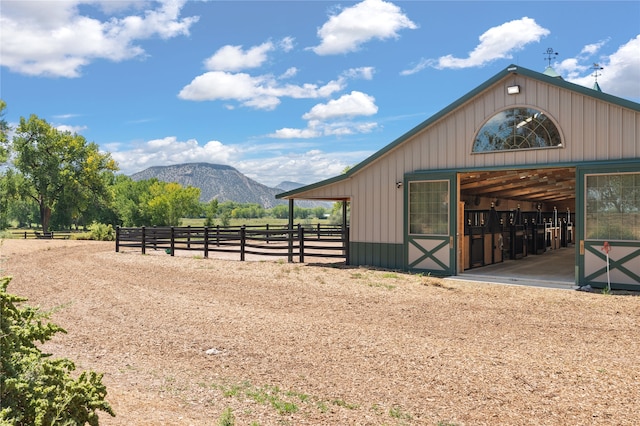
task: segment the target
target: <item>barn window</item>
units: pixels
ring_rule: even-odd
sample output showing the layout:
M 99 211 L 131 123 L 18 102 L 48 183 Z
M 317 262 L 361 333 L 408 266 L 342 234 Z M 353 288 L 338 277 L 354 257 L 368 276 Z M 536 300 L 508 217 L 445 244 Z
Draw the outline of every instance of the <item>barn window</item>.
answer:
M 409 183 L 409 226 L 411 234 L 449 235 L 449 181 L 419 181 Z
M 499 112 L 488 120 L 477 133 L 472 152 L 477 153 L 511 150 L 543 148 L 561 147 L 562 143 L 559 131 L 551 119 L 544 112 L 531 108 L 522 107 L 509 109 Z
M 586 180 L 586 238 L 601 240 L 640 240 L 640 173 L 629 173 L 625 174 L 615 174 L 587 175 Z

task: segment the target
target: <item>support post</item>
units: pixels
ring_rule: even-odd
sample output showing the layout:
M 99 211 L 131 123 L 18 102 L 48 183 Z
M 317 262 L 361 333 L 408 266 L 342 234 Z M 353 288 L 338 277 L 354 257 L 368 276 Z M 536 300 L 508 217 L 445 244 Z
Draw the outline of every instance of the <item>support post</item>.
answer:
M 347 202 L 345 199 L 342 203 L 342 225 L 343 239 L 345 258 L 345 264 L 348 265 L 350 264 L 350 258 L 349 260 L 350 255 L 349 250 L 349 231 L 347 219 Z
M 116 242 L 115 251 L 118 252 L 119 252 L 120 233 L 120 226 L 116 226 Z

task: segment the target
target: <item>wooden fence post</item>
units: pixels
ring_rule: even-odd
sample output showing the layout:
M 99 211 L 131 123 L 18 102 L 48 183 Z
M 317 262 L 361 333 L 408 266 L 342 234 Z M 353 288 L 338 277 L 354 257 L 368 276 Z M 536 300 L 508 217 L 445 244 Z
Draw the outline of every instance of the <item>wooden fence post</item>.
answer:
M 208 226 L 205 226 L 204 229 L 204 257 L 207 258 L 208 258 L 209 246 L 209 239 L 208 241 L 209 234 L 209 230 Z
M 116 242 L 115 251 L 118 252 L 119 252 L 120 233 L 120 226 L 116 226 Z
M 245 261 L 245 248 L 246 240 L 245 242 L 246 230 L 245 225 L 242 225 L 240 229 L 240 236 L 241 242 L 240 246 L 241 254 L 241 261 Z
M 289 228 L 286 232 L 287 232 L 288 246 L 288 261 L 289 263 L 293 263 L 293 236 L 294 232 L 293 228 Z
M 175 231 L 173 226 L 171 226 L 170 245 L 171 254 L 169 255 L 174 256 L 175 248 Z
M 187 233 L 187 249 L 190 249 L 191 247 L 191 225 L 188 225 L 187 228 L 188 228 Z
M 156 250 L 157 250 L 157 232 L 156 225 L 154 225 L 153 228 L 153 249 Z
M 146 234 L 145 236 L 146 230 L 145 226 L 142 226 L 141 243 L 142 255 L 146 254 L 145 240 Z
M 298 225 L 299 246 L 299 261 L 300 263 L 304 263 L 304 227 L 299 224 Z

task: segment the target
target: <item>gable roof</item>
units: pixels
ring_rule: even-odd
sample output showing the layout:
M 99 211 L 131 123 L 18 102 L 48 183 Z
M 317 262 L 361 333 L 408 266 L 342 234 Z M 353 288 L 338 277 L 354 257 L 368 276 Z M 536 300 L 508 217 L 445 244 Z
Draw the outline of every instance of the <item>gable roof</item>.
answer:
M 347 179 L 373 162 L 445 116 L 509 75 L 520 75 L 571 91 L 609 103 L 638 112 L 640 112 L 640 104 L 634 102 L 566 81 L 561 78 L 551 75 L 534 71 L 512 64 L 480 85 L 435 114 L 353 167 L 344 174 L 276 195 L 276 199 L 289 198 L 295 198 L 295 195 Z

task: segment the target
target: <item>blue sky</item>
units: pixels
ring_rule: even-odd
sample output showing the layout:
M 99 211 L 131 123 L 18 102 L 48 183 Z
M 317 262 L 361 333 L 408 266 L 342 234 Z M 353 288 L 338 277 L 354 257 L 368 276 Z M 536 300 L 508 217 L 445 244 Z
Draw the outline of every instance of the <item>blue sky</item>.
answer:
M 640 102 L 640 1 L 498 1 L 494 2 L 365 0 L 361 2 L 317 1 L 158 1 L 2 0 L 0 7 L 0 97 L 7 102 L 5 119 L 14 126 L 22 116 L 39 115 L 57 128 L 79 133 L 113 155 L 123 173 L 130 174 L 151 166 L 195 162 L 229 164 L 259 182 L 272 186 L 286 180 L 308 184 L 330 177 L 368 157 L 511 64 L 542 72 L 548 66 L 544 53 L 553 48 L 552 65 L 566 80 L 592 88 L 594 62 L 603 66 L 597 79 L 603 91 L 636 102 Z

